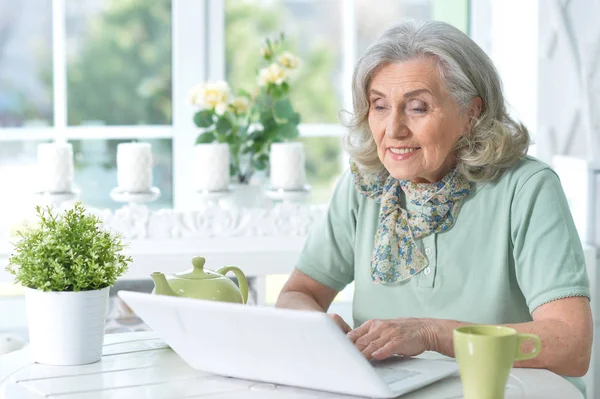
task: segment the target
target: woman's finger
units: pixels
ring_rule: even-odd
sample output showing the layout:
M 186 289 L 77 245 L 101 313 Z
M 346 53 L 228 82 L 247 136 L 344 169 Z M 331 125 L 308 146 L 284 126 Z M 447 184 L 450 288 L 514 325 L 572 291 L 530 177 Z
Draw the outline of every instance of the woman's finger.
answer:
M 348 338 L 350 338 L 351 342 L 356 343 L 357 340 L 369 332 L 372 324 L 370 321 L 364 323 L 359 327 L 352 330 L 347 334 Z
M 372 331 L 371 331 L 366 334 L 362 336 L 354 342 L 355 347 L 361 351 L 361 352 L 370 344 L 380 339 L 381 338 L 380 331 L 376 330 Z
M 378 348 L 378 350 L 372 352 L 371 355 L 374 359 L 378 360 L 382 360 L 394 355 L 399 354 L 399 350 L 402 344 L 400 340 L 390 340 L 384 345 Z
M 377 352 L 377 351 L 386 346 L 389 341 L 385 338 L 380 338 L 370 342 L 361 352 L 365 358 L 369 360 L 373 358 L 373 353 Z

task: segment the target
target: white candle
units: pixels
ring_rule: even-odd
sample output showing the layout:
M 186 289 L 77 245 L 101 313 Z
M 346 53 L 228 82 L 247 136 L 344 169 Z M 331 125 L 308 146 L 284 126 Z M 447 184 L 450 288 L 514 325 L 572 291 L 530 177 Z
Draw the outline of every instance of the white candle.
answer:
M 119 189 L 128 192 L 144 193 L 150 191 L 153 183 L 152 166 L 153 162 L 151 146 L 149 143 L 135 143 L 122 143 L 117 146 L 117 171 L 118 185 Z
M 196 191 L 227 191 L 230 177 L 230 155 L 228 143 L 208 143 L 206 144 L 197 144 L 195 147 L 195 157 L 194 183 Z
M 72 191 L 73 175 L 73 152 L 71 143 L 61 142 L 43 143 L 38 145 L 37 150 L 37 156 L 40 180 L 39 187 L 40 191 L 56 193 L 66 193 Z
M 303 189 L 306 184 L 305 159 L 304 148 L 303 143 L 297 142 L 291 142 L 287 143 L 272 143 L 270 150 L 270 174 L 271 186 L 275 189 L 291 190 L 290 191 Z

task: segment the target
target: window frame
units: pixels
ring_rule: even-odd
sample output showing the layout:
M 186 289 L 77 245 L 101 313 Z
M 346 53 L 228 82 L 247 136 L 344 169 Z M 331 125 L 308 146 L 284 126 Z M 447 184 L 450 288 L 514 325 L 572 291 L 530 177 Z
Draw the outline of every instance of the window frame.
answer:
M 190 0 L 172 0 L 172 98 L 173 116 L 171 125 L 93 126 L 68 126 L 66 40 L 66 0 L 52 0 L 53 109 L 54 125 L 50 127 L 0 128 L 0 141 L 61 140 L 136 139 L 171 139 L 173 155 L 173 208 L 186 208 L 193 206 L 195 199 L 188 188 L 193 186 L 192 177 L 189 172 L 189 165 L 193 163 L 194 131 L 193 117 L 194 111 L 186 102 L 186 95 L 190 87 L 200 82 L 208 80 L 221 80 L 225 78 L 225 0 L 203 0 L 199 2 Z M 352 102 L 351 83 L 353 70 L 356 59 L 356 37 L 355 0 L 340 0 L 340 13 L 342 17 L 341 39 L 343 56 L 342 63 L 342 105 L 344 109 L 351 109 Z M 307 123 L 299 125 L 300 137 L 342 137 L 346 130 L 338 123 Z M 342 151 L 341 161 L 343 170 L 348 163 L 347 155 Z M 434 5 L 442 0 L 434 0 Z

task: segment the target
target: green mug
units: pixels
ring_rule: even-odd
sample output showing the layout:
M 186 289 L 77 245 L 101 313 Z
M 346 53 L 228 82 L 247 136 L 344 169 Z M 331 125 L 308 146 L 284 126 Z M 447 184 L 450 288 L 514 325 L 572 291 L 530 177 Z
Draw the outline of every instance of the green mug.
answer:
M 541 340 L 534 334 L 520 334 L 513 328 L 489 325 L 475 325 L 456 328 L 453 332 L 455 357 L 458 365 L 463 389 L 464 399 L 503 399 L 508 377 L 515 361 L 532 359 L 539 355 L 541 348 Z M 533 341 L 535 346 L 531 353 L 523 353 L 520 345 L 527 340 Z

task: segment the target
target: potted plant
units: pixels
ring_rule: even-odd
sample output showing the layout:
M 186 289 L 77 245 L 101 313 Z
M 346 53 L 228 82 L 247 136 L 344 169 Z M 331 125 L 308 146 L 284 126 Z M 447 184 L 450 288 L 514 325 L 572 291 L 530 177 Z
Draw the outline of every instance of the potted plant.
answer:
M 230 152 L 230 174 L 238 184 L 248 184 L 255 171 L 266 170 L 269 166 L 269 150 L 271 144 L 295 139 L 299 136 L 298 127 L 300 116 L 294 109 L 290 100 L 291 78 L 299 66 L 300 60 L 293 54 L 285 50 L 284 35 L 275 40 L 267 39 L 261 50 L 262 64 L 257 73 L 256 87 L 251 92 L 240 89 L 235 96 L 228 82 L 207 82 L 196 86 L 191 89 L 189 96 L 190 103 L 198 109 L 194 116 L 194 124 L 202 130 L 196 140 L 196 144 L 201 145 L 209 143 L 228 143 Z
M 53 212 L 53 208 L 36 206 L 36 221 L 17 231 L 18 240 L 14 244 L 14 252 L 10 257 L 6 270 L 15 276 L 15 280 L 24 287 L 31 348 L 34 361 L 45 364 L 60 365 L 75 365 L 95 362 L 101 359 L 109 288 L 127 269 L 132 259 L 122 254 L 125 247 L 118 235 L 102 229 L 100 218 L 88 213 L 82 203 L 78 202 L 73 207 L 61 213 Z

